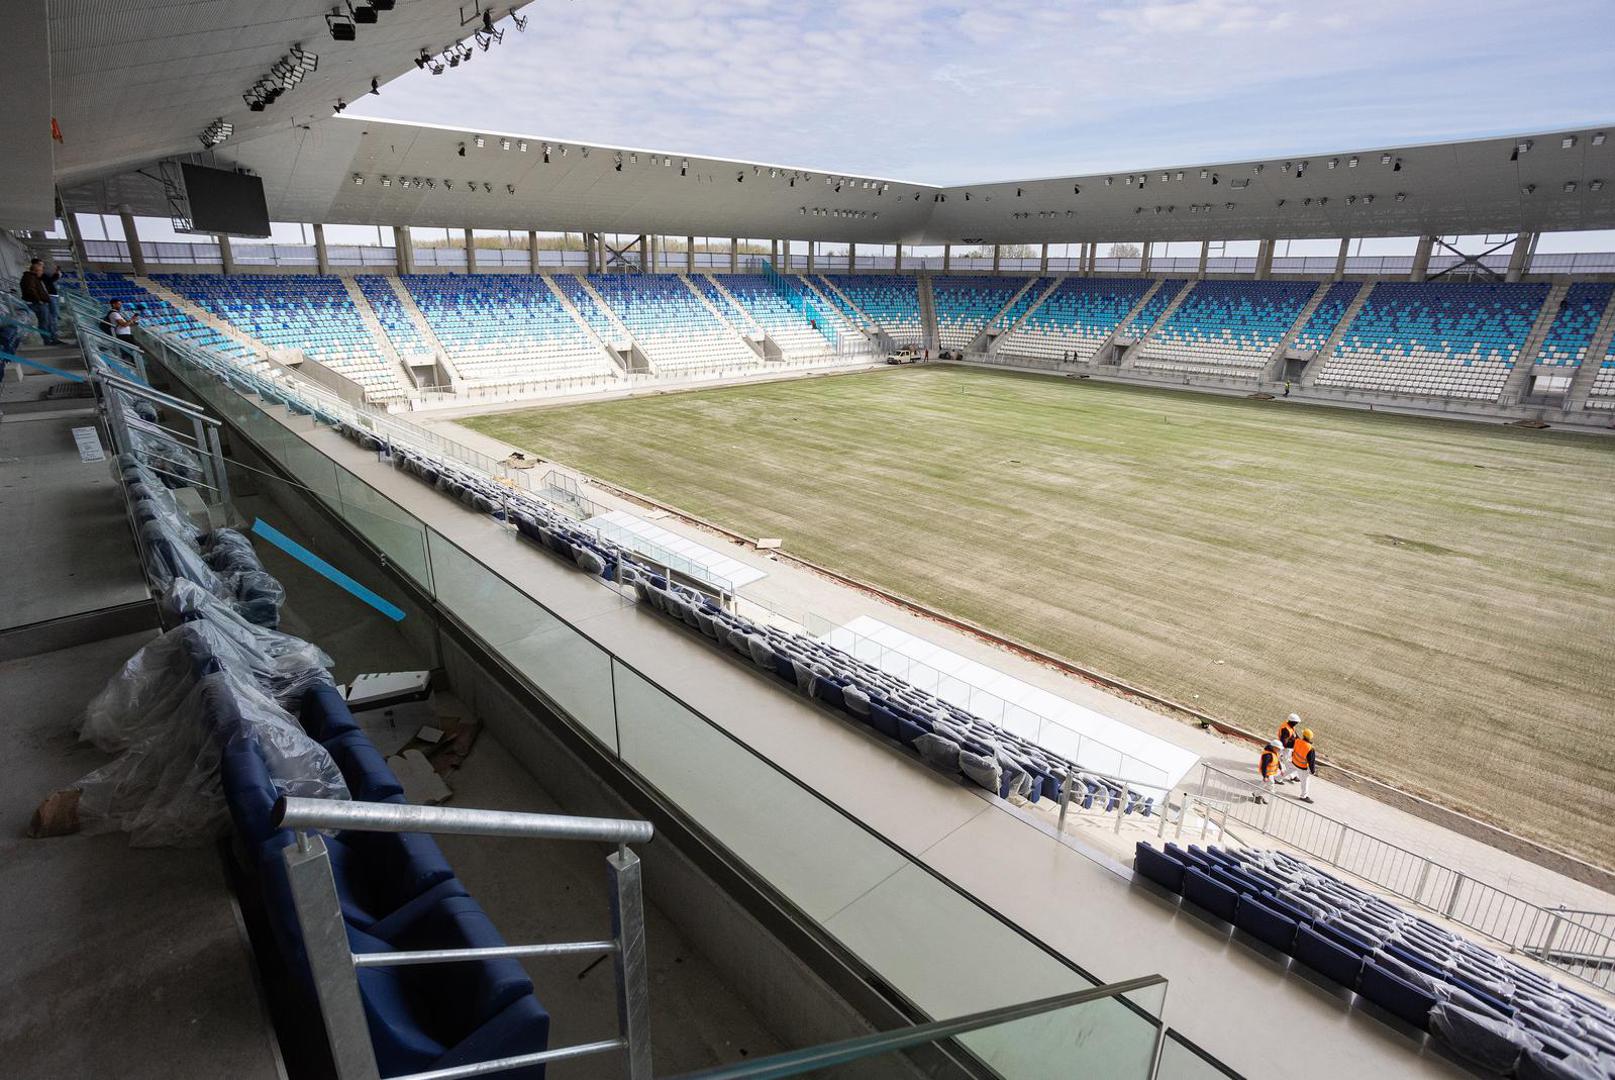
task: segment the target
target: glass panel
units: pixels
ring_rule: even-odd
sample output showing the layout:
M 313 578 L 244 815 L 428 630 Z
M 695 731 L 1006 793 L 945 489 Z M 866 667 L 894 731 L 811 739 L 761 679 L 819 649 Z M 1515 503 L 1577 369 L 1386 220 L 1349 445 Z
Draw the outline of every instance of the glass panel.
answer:
M 1225 1080 L 1230 1074 L 1203 1058 L 1178 1040 L 1174 1032 L 1169 1031 L 1163 1042 L 1157 1076 L 1158 1080 Z
M 434 530 L 427 530 L 430 571 L 435 596 L 555 705 L 608 747 L 617 747 L 611 684 L 612 672 L 608 654 Z
M 810 916 L 824 922 L 906 864 L 905 858 L 626 666 L 613 662 L 622 759 Z
M 425 529 L 422 523 L 348 471 L 338 467 L 336 473 L 341 516 L 395 564 L 431 593 L 432 583 L 426 549 Z

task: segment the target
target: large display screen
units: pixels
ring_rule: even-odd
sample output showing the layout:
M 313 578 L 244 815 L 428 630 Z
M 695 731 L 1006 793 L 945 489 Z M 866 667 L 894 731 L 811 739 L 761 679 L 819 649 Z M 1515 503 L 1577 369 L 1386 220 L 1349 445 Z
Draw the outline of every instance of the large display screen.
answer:
M 270 225 L 263 185 L 260 178 L 236 172 L 182 163 L 182 171 L 193 227 L 200 231 L 251 237 L 269 237 Z

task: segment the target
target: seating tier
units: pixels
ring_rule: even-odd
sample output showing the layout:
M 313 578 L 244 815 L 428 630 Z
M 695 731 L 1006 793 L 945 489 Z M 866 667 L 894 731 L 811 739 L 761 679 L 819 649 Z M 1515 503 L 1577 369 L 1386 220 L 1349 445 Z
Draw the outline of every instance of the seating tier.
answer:
M 940 348 L 950 350 L 962 350 L 969 346 L 1027 283 L 1024 277 L 946 276 L 932 277 L 933 302 Z
M 1501 392 L 1548 294 L 1549 285 L 1538 283 L 1500 283 L 1380 282 L 1375 286 L 1318 376 L 1317 385 L 1425 396 L 1495 401 Z
M 1183 300 L 1145 342 L 1134 364 L 1139 368 L 1258 377 L 1271 359 L 1280 340 L 1286 335 L 1318 287 L 1312 281 L 1240 281 L 1210 280 L 1197 282 Z
M 1065 280 L 1039 305 L 1036 294 L 1025 300 L 1026 304 L 1035 304 L 1020 327 L 1008 333 L 999 347 L 999 354 L 1056 360 L 1068 358 L 1076 362 L 1089 362 L 1152 285 L 1148 279 L 1130 278 L 1111 280 L 1072 277 Z M 1038 293 L 1036 284 L 1029 294 Z

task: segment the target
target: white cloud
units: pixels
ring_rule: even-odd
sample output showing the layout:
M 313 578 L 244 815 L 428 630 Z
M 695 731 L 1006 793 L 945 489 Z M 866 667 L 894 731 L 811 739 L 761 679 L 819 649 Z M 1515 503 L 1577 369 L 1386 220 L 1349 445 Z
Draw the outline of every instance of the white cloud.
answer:
M 941 182 L 1081 171 L 1446 137 L 1608 118 L 1594 115 L 1615 98 L 1615 67 L 1584 46 L 1610 37 L 1615 8 L 1604 0 L 1361 0 L 1315 12 L 1297 0 L 1034 0 L 999 8 L 902 0 L 740 0 L 719 5 L 683 0 L 623 0 L 610 4 L 533 5 L 529 30 L 441 77 L 415 71 L 354 107 L 370 115 L 482 126 L 590 142 L 644 146 Z

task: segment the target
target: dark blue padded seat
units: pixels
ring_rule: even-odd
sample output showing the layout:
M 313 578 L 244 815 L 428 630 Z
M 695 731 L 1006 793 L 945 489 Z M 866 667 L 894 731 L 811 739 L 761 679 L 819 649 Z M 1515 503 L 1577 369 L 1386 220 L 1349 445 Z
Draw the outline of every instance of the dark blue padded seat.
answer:
M 1232 889 L 1216 880 L 1196 867 L 1186 869 L 1183 890 L 1184 897 L 1230 924 L 1234 921 L 1240 896 Z
M 1306 925 L 1311 923 L 1311 917 L 1308 912 L 1270 891 L 1265 891 L 1258 895 L 1262 903 L 1272 909 L 1296 921 L 1298 925 Z
M 273 826 L 273 811 L 279 795 L 261 755 L 250 741 L 240 740 L 225 748 L 220 761 L 220 779 L 226 805 L 236 832 L 255 861 L 259 847 L 280 831 Z
M 796 681 L 796 675 L 793 661 L 790 655 L 781 650 L 775 650 L 773 660 L 774 668 L 776 675 L 794 685 Z
M 516 960 L 489 961 L 358 969 L 358 983 L 381 1073 L 387 1075 L 443 1069 L 480 1060 L 535 1052 L 548 1048 L 549 1016 L 533 996 L 533 986 Z M 349 926 L 350 947 L 357 953 L 408 950 L 499 947 L 505 943 L 481 908 L 469 897 L 449 897 L 430 906 L 408 925 L 398 927 L 390 943 Z M 500 1074 L 540 1080 L 542 1067 Z
M 434 839 L 430 835 L 347 831 L 328 841 L 332 871 L 345 920 L 354 927 L 391 941 L 391 934 L 377 926 L 427 893 L 436 891 L 440 896 L 466 895 Z
M 1519 1080 L 1606 1080 L 1612 1074 L 1594 1058 L 1577 1053 L 1557 1055 L 1545 1047 L 1540 1050 L 1528 1050 L 1519 1061 L 1514 1075 Z
M 324 744 L 341 772 L 354 800 L 379 802 L 402 796 L 403 788 L 382 756 L 362 731 L 354 731 L 335 738 Z
M 833 708 L 844 708 L 844 697 L 842 688 L 840 684 L 830 679 L 815 675 L 813 683 L 813 696 Z
M 1325 921 L 1318 921 L 1313 924 L 1316 929 L 1339 945 L 1361 956 L 1365 956 L 1377 948 L 1374 944 L 1352 931 Z
M 322 744 L 353 732 L 360 731 L 360 727 L 340 693 L 334 685 L 323 683 L 306 690 L 299 708 L 299 719 L 306 732 L 314 739 Z
M 1404 980 L 1371 959 L 1366 960 L 1359 978 L 1357 990 L 1360 994 L 1393 1015 L 1422 1030 L 1427 1029 L 1430 1011 L 1437 1001 L 1434 995 Z
M 1186 868 L 1182 862 L 1168 854 L 1156 850 L 1146 842 L 1140 841 L 1136 844 L 1134 868 L 1137 873 L 1174 893 L 1179 893 L 1183 891 Z
M 1305 925 L 1300 925 L 1292 947 L 1292 954 L 1302 963 L 1349 989 L 1355 989 L 1363 964 L 1363 955 L 1347 949 L 1340 944 Z
M 917 722 L 906 717 L 898 717 L 898 739 L 906 746 L 913 747 L 916 739 L 929 732 L 930 728 L 921 726 Z
M 869 723 L 874 729 L 889 738 L 896 740 L 900 739 L 899 718 L 896 712 L 882 704 L 871 701 Z
M 1287 953 L 1292 949 L 1299 926 L 1295 920 L 1265 905 L 1254 895 L 1248 892 L 1241 896 L 1234 921 L 1238 928 L 1273 947 Z

